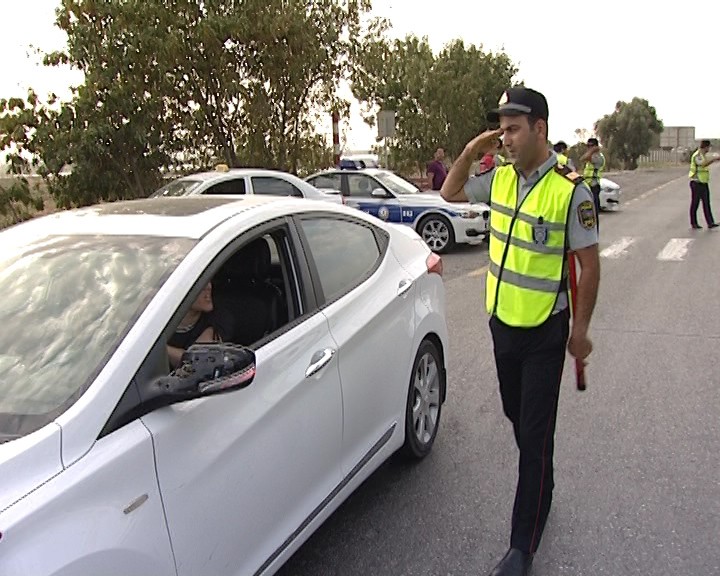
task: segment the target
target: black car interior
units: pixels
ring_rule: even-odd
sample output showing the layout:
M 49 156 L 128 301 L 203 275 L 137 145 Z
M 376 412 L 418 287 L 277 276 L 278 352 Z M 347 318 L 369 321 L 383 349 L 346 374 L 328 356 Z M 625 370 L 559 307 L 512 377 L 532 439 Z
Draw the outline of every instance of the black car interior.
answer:
M 288 295 L 285 293 L 281 262 L 273 262 L 269 241 L 274 243 L 273 237 L 261 237 L 252 241 L 237 252 L 224 264 L 213 280 L 213 298 L 218 311 L 227 310 L 233 319 L 232 337 L 227 340 L 239 344 L 249 346 L 288 322 Z

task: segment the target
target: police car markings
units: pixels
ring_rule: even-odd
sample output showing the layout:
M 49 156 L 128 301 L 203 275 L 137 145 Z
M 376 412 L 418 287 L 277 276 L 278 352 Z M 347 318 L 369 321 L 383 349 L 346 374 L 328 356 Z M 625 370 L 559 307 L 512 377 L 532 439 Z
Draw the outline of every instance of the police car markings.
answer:
M 657 259 L 663 261 L 682 261 L 687 253 L 689 245 L 692 243 L 693 239 L 685 238 L 671 238 L 668 242 L 657 256 Z

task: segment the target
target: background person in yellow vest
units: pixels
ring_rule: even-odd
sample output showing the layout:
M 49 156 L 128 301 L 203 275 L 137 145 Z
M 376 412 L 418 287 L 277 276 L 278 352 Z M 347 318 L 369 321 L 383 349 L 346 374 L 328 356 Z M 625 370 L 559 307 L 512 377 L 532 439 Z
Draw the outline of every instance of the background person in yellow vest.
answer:
M 696 229 L 703 228 L 698 224 L 697 217 L 697 209 L 702 201 L 704 215 L 708 228 L 715 228 L 719 226 L 714 220 L 712 213 L 710 204 L 709 181 L 710 176 L 709 167 L 714 162 L 720 161 L 720 157 L 710 158 L 705 158 L 710 149 L 710 140 L 702 140 L 700 146 L 691 156 L 690 169 L 689 173 L 691 193 L 690 218 L 691 228 Z
M 561 166 L 567 166 L 574 172 L 576 169 L 572 161 L 566 154 L 568 148 L 567 144 L 563 141 L 559 141 L 552 147 L 557 156 L 558 162 Z
M 450 202 L 491 202 L 489 257 L 485 296 L 503 411 L 512 424 L 519 453 L 519 464 L 509 549 L 490 576 L 524 576 L 528 571 L 542 535 L 552 502 L 554 437 L 560 383 L 567 349 L 575 357 L 584 361 L 593 349 L 587 334 L 599 286 L 599 258 L 595 211 L 590 192 L 579 176 L 559 167 L 555 153 L 547 148 L 548 108 L 545 96 L 529 88 L 518 87 L 507 90 L 501 99 L 499 108 L 488 116 L 490 122 L 500 121 L 500 129 L 484 132 L 468 143 L 450 170 L 440 193 Z M 468 178 L 471 162 L 494 147 L 500 133 L 513 164 L 496 168 L 481 175 Z M 567 250 L 574 250 L 578 255 L 582 269 L 577 292 L 577 314 L 570 329 L 567 287 Z
M 596 213 L 599 215 L 600 209 L 600 183 L 606 164 L 606 160 L 604 155 L 600 150 L 599 141 L 594 137 L 587 140 L 587 150 L 580 160 L 584 165 L 583 175 L 585 182 L 591 190 L 595 206 Z M 599 228 L 599 218 L 598 220 L 598 230 Z

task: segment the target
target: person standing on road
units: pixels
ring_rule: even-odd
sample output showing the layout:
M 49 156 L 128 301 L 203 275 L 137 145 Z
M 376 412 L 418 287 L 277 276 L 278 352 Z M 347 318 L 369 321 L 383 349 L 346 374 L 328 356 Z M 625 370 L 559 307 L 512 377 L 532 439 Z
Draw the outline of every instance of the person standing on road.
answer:
M 529 88 L 517 87 L 507 90 L 488 119 L 492 123 L 500 121 L 500 129 L 484 132 L 469 142 L 450 170 L 441 191 L 442 197 L 451 202 L 489 202 L 491 206 L 489 256 L 485 296 L 503 411 L 512 424 L 519 453 L 519 469 L 511 524 L 510 549 L 491 572 L 491 576 L 523 576 L 527 574 L 540 541 L 551 505 L 554 484 L 553 473 L 554 437 L 560 383 L 567 349 L 571 355 L 584 361 L 592 351 L 588 330 L 598 291 L 600 273 L 595 209 L 590 192 L 579 175 L 559 166 L 556 155 L 547 147 L 548 105 L 543 94 Z M 494 147 L 500 134 L 514 164 L 496 168 L 481 175 L 468 178 L 470 165 L 476 158 Z M 576 294 L 576 313 L 570 331 L 567 275 L 568 249 L 577 253 L 582 270 Z
M 437 148 L 432 161 L 427 165 L 426 174 L 430 179 L 431 190 L 438 191 L 440 190 L 447 174 L 446 168 L 443 162 L 445 155 L 443 148 Z
M 558 159 L 558 163 L 562 166 L 568 166 L 573 172 L 576 170 L 574 164 L 570 158 L 565 154 L 568 148 L 567 144 L 563 141 L 558 141 L 553 147 Z
M 691 194 L 690 215 L 690 221 L 692 229 L 701 229 L 697 219 L 697 211 L 700 203 L 702 203 L 704 216 L 708 228 L 717 228 L 720 224 L 715 223 L 710 204 L 709 181 L 710 177 L 709 166 L 715 162 L 720 161 L 720 156 L 713 158 L 707 159 L 706 156 L 710 149 L 710 140 L 702 140 L 700 146 L 691 156 L 689 173 Z
M 597 138 L 592 137 L 587 140 L 587 152 L 581 157 L 580 161 L 585 163 L 583 175 L 585 182 L 591 190 L 595 207 L 596 214 L 598 215 L 598 232 L 599 230 L 600 192 L 601 188 L 600 183 L 606 164 L 606 160 L 604 155 L 600 150 L 599 142 Z

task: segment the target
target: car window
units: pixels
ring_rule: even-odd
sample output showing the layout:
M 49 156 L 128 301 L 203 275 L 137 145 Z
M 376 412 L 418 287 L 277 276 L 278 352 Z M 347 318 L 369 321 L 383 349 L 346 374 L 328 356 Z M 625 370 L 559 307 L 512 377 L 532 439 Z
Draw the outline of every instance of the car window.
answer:
M 303 197 L 302 193 L 298 188 L 288 181 L 279 178 L 271 177 L 251 177 L 253 192 L 256 194 L 268 195 L 287 196 Z
M 348 189 L 350 197 L 363 197 L 367 198 L 371 197 L 372 190 L 376 188 L 383 188 L 380 184 L 369 176 L 362 174 L 347 174 Z
M 4 329 L 0 332 L 0 443 L 30 433 L 55 419 L 79 398 L 105 364 L 137 317 L 168 276 L 194 244 L 193 240 L 139 236 L 66 236 L 41 238 L 31 243 L 4 250 L 0 258 L 0 321 Z
M 203 193 L 206 195 L 242 195 L 246 194 L 245 179 L 242 177 L 221 181 L 211 186 Z
M 341 174 L 324 174 L 311 178 L 308 182 L 317 188 L 324 189 L 330 189 L 334 190 L 341 191 Z
M 153 197 L 170 196 L 183 196 L 188 194 L 198 187 L 202 182 L 202 180 L 183 178 L 171 181 L 159 189 L 152 195 Z
M 290 254 L 287 228 L 284 224 L 276 229 L 244 242 L 233 252 L 227 256 L 210 282 L 210 293 L 203 304 L 196 301 L 193 305 L 200 314 L 187 313 L 179 322 L 168 342 L 171 368 L 179 363 L 181 352 L 197 341 L 196 337 L 209 327 L 213 329 L 216 339 L 246 346 L 253 346 L 270 335 L 277 332 L 300 315 L 302 310 L 299 286 L 294 271 L 298 268 L 290 264 Z M 187 326 L 194 322 L 193 331 L 188 333 Z
M 317 270 L 325 301 L 334 300 L 351 290 L 368 277 L 379 263 L 381 252 L 373 228 L 358 222 L 327 217 L 313 217 L 300 219 L 302 229 L 304 233 Z
M 422 192 L 415 185 L 403 178 L 391 172 L 386 171 L 382 172 L 378 172 L 375 176 L 380 181 L 389 189 L 394 193 L 398 195 L 416 194 Z

